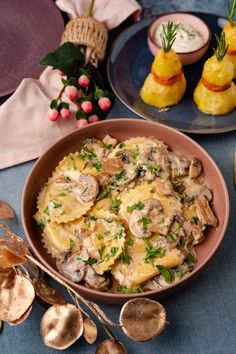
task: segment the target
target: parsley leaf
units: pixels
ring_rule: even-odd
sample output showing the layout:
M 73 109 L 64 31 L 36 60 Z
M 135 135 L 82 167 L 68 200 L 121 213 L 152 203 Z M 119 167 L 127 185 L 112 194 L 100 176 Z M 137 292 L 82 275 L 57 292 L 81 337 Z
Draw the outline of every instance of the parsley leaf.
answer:
M 142 210 L 145 206 L 143 202 L 140 202 L 136 203 L 132 205 L 127 207 L 127 212 L 130 213 L 134 210 L 136 209 L 138 210 Z
M 161 171 L 162 169 L 160 165 L 156 164 L 152 164 L 148 166 L 149 171 L 154 174 Z
M 123 176 L 123 172 L 121 172 L 119 173 L 114 175 L 115 181 L 120 181 L 121 180 Z
M 188 265 L 192 265 L 196 263 L 196 259 L 194 255 L 193 255 L 190 251 L 187 255 L 186 261 Z
M 45 220 L 40 219 L 38 222 L 38 225 L 42 231 L 43 231 L 46 225 L 44 221 Z
M 161 274 L 164 278 L 167 283 L 172 283 L 175 279 L 175 278 L 174 274 L 172 270 L 161 265 L 156 265 L 157 269 L 159 270 Z
M 101 163 L 97 162 L 93 162 L 92 164 L 92 168 L 93 167 L 98 171 L 102 170 L 101 169 Z
M 120 254 L 120 255 L 118 259 L 119 260 L 121 260 L 124 264 L 128 264 L 129 265 L 132 259 L 133 258 L 124 251 Z
M 49 208 L 47 207 L 42 211 L 45 211 L 43 212 L 49 216 Z
M 54 210 L 55 208 L 59 208 L 63 205 L 61 203 L 53 202 L 52 201 Z
M 122 201 L 119 199 L 113 199 L 111 205 L 111 209 L 114 211 L 118 211 L 120 205 Z
M 70 238 L 69 242 L 70 240 L 70 244 L 69 249 L 72 250 L 74 246 L 74 240 Z
M 96 263 L 97 263 L 97 259 L 93 258 L 89 258 L 88 260 L 84 261 L 85 265 L 89 265 L 90 266 Z
M 111 149 L 112 148 L 112 144 L 109 144 L 103 143 L 105 149 Z
M 117 146 L 121 149 L 126 146 L 125 145 L 124 143 L 123 143 L 121 143 Z
M 197 216 L 193 216 L 195 217 L 192 217 L 193 222 L 197 225 L 199 221 L 199 218 Z
M 146 255 L 144 259 L 144 261 L 145 263 L 154 264 L 154 259 L 158 257 L 160 258 L 164 257 L 165 253 L 165 249 L 159 246 L 153 246 L 149 240 L 145 240 L 146 245 L 145 252 L 146 250 Z
M 130 246 L 133 246 L 134 244 L 134 240 L 133 239 L 129 239 L 127 243 L 129 247 Z
M 124 286 L 119 286 L 117 289 L 118 292 L 121 292 L 127 294 L 142 293 L 143 291 L 144 290 L 140 287 L 134 288 L 128 288 Z
M 143 217 L 138 221 L 143 224 L 143 230 L 145 234 L 147 231 L 147 227 L 151 222 L 152 224 L 152 220 L 148 217 Z

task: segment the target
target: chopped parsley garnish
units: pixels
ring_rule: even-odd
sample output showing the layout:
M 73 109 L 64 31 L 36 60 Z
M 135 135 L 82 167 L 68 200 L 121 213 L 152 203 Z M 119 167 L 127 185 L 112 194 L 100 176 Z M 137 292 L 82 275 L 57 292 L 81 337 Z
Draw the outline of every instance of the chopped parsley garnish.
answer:
M 48 215 L 49 215 L 49 208 L 47 207 L 44 209 L 44 213 Z
M 112 148 L 112 144 L 109 144 L 103 143 L 105 149 L 111 149 Z
M 197 225 L 199 221 L 199 218 L 197 216 L 193 216 L 195 217 L 192 217 L 193 222 Z
M 133 159 L 137 159 L 136 158 L 139 154 L 139 148 L 140 147 L 136 146 L 136 149 L 132 150 L 131 154 Z
M 171 269 L 167 268 L 164 266 L 160 265 L 156 265 L 157 269 L 159 270 L 161 274 L 164 278 L 167 283 L 172 283 L 175 279 L 175 277 L 173 271 Z
M 184 193 L 177 193 L 177 195 L 179 198 L 182 203 L 186 198 L 186 194 Z
M 147 231 L 147 227 L 151 222 L 152 224 L 152 220 L 148 217 L 143 217 L 138 221 L 143 224 L 143 229 L 145 234 Z
M 38 221 L 38 224 L 41 230 L 43 231 L 46 225 L 44 221 L 41 219 Z
M 58 194 L 57 197 L 62 197 L 66 196 L 66 193 L 62 192 Z
M 70 240 L 70 244 L 69 249 L 72 250 L 74 246 L 74 240 L 70 238 L 69 242 Z
M 120 181 L 121 180 L 123 176 L 123 172 L 121 172 L 119 173 L 114 175 L 115 181 Z
M 129 265 L 132 259 L 133 258 L 124 251 L 120 254 L 120 255 L 118 259 L 119 260 L 121 260 L 124 264 L 128 264 Z
M 53 207 L 54 209 L 59 208 L 63 205 L 61 203 L 53 202 L 51 203 L 53 203 Z
M 136 209 L 138 210 L 142 210 L 145 206 L 143 202 L 140 202 L 136 203 L 132 205 L 127 207 L 127 212 L 130 213 L 134 210 Z
M 165 249 L 163 247 L 157 246 L 153 246 L 149 240 L 145 240 L 146 245 L 145 252 L 146 250 L 146 255 L 144 259 L 145 264 L 146 263 L 149 263 L 153 265 L 154 263 L 154 259 L 158 257 L 159 258 L 160 258 L 164 257 L 165 253 Z
M 129 247 L 130 246 L 133 246 L 134 244 L 134 240 L 130 239 L 129 239 L 127 243 Z
M 182 247 L 186 246 L 185 245 L 185 242 L 184 238 L 181 238 L 179 242 L 179 246 Z
M 92 214 L 89 218 L 90 221 L 97 221 L 98 219 L 99 218 L 93 215 Z
M 111 247 L 110 256 L 113 257 L 114 257 L 117 252 L 119 248 L 117 247 L 113 247 L 115 246 Z
M 89 258 L 89 259 L 84 261 L 85 265 L 89 265 L 90 266 L 96 263 L 97 263 L 97 259 L 93 258 Z
M 99 249 L 98 250 L 99 255 L 102 259 L 104 251 L 105 250 L 105 246 L 103 246 Z
M 128 288 L 124 286 L 119 286 L 118 288 L 117 286 L 117 291 L 120 292 L 127 294 L 142 293 L 143 291 L 144 290 L 140 287 L 134 288 Z
M 176 237 L 177 238 L 175 234 L 171 232 L 169 234 L 168 232 L 167 239 L 167 240 L 171 242 L 176 241 Z
M 86 146 L 85 146 L 81 149 L 86 153 L 82 154 L 79 154 L 79 157 L 84 160 L 93 159 L 91 158 L 96 158 L 97 156 L 93 151 Z
M 115 235 L 116 238 L 121 239 L 123 236 L 123 229 L 120 229 Z
M 194 255 L 193 255 L 190 251 L 187 255 L 186 261 L 188 265 L 192 265 L 196 263 L 196 259 Z
M 154 174 L 161 171 L 162 169 L 160 165 L 156 164 L 152 164 L 148 166 L 149 171 Z
M 153 194 L 154 192 L 155 194 L 155 189 L 153 188 L 148 191 Z
M 137 176 L 138 177 L 139 177 L 142 171 L 143 170 L 141 165 L 140 165 L 135 168 L 135 172 Z
M 123 143 L 121 143 L 117 146 L 121 149 L 126 146 L 125 145 L 124 143 Z
M 101 163 L 97 162 L 93 162 L 92 164 L 92 168 L 93 167 L 98 171 L 102 170 L 101 169 Z
M 70 156 L 71 162 L 72 160 L 73 169 L 76 170 L 76 165 L 75 160 L 73 156 Z
M 171 182 L 174 189 L 178 187 L 181 183 L 181 182 L 176 179 L 172 179 Z
M 113 199 L 111 205 L 111 209 L 114 211 L 118 211 L 120 205 L 122 201 L 119 199 Z

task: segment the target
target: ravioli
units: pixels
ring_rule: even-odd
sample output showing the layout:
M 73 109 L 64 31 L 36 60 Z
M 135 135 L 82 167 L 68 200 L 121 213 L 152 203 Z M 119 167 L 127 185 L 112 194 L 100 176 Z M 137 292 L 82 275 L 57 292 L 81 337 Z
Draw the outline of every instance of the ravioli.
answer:
M 121 222 L 113 219 L 102 218 L 98 218 L 94 216 L 90 216 L 87 225 L 87 229 L 90 234 L 90 236 L 85 239 L 83 244 L 84 248 L 88 251 L 90 257 L 98 261 L 92 266 L 97 273 L 102 275 L 105 271 L 109 270 L 119 256 L 121 255 L 123 247 L 125 243 L 125 230 Z
M 132 240 L 132 246 L 128 246 L 127 257 L 128 255 L 129 263 L 130 264 L 120 261 L 115 264 L 112 269 L 112 273 L 121 286 L 124 286 L 128 288 L 134 288 L 139 287 L 143 283 L 148 280 L 152 278 L 160 273 L 156 265 L 160 265 L 164 266 L 168 268 L 172 268 L 180 265 L 183 263 L 184 257 L 181 253 L 181 251 L 175 248 L 170 250 L 167 250 L 161 254 L 161 250 L 160 252 L 161 256 L 157 256 L 152 259 L 145 261 L 147 254 L 146 247 L 147 249 L 147 244 L 144 239 L 139 239 L 133 236 L 130 236 L 129 240 Z M 159 240 L 162 238 L 158 236 L 153 236 L 148 239 L 151 244 L 157 245 Z
M 34 216 L 35 221 L 40 224 L 43 232 L 43 238 L 45 246 L 50 254 L 51 253 L 56 257 L 61 257 L 62 252 L 67 252 L 73 248 L 73 252 L 78 251 L 81 247 L 81 240 L 79 237 L 82 229 L 85 229 L 85 221 L 83 217 L 67 223 L 63 223 L 59 224 L 55 222 L 51 222 L 50 220 L 46 220 L 44 216 L 41 212 L 37 212 Z

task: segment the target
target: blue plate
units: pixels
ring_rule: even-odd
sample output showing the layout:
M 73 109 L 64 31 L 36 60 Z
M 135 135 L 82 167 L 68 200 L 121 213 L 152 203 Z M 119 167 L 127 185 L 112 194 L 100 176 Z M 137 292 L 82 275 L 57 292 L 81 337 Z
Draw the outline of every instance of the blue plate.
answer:
M 146 19 L 131 26 L 120 34 L 113 45 L 108 60 L 107 68 L 109 81 L 112 88 L 117 97 L 130 109 L 135 113 L 145 119 L 162 123 L 185 132 L 202 134 L 211 133 L 219 133 L 236 130 L 236 111 L 224 116 L 212 116 L 201 113 L 197 108 L 193 100 L 193 92 L 200 77 L 205 60 L 213 54 L 212 48 L 215 47 L 215 40 L 213 35 L 209 50 L 201 60 L 194 64 L 184 68 L 185 75 L 187 79 L 187 88 L 185 96 L 179 104 L 170 108 L 168 111 L 160 111 L 156 108 L 146 104 L 141 99 L 139 93 L 145 78 L 149 72 L 154 58 L 148 47 L 147 40 L 147 29 L 152 19 Z M 225 23 L 225 20 L 215 15 L 195 12 L 193 14 L 199 17 L 208 24 L 213 33 L 221 34 L 220 33 Z

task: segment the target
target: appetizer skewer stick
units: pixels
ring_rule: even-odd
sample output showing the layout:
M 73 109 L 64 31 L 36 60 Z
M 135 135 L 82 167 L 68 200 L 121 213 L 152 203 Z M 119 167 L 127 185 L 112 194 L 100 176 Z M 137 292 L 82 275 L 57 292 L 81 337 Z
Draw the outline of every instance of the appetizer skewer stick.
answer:
M 183 75 L 182 65 L 177 54 L 171 49 L 176 37 L 176 32 L 177 26 L 172 23 L 174 22 L 168 22 L 167 27 L 163 26 L 164 35 L 162 39 L 162 49 L 157 54 L 152 65 L 151 71 L 145 81 L 141 90 L 141 97 L 144 102 L 159 108 L 164 108 L 178 103 L 182 98 L 185 92 L 186 86 L 186 82 L 184 74 Z

